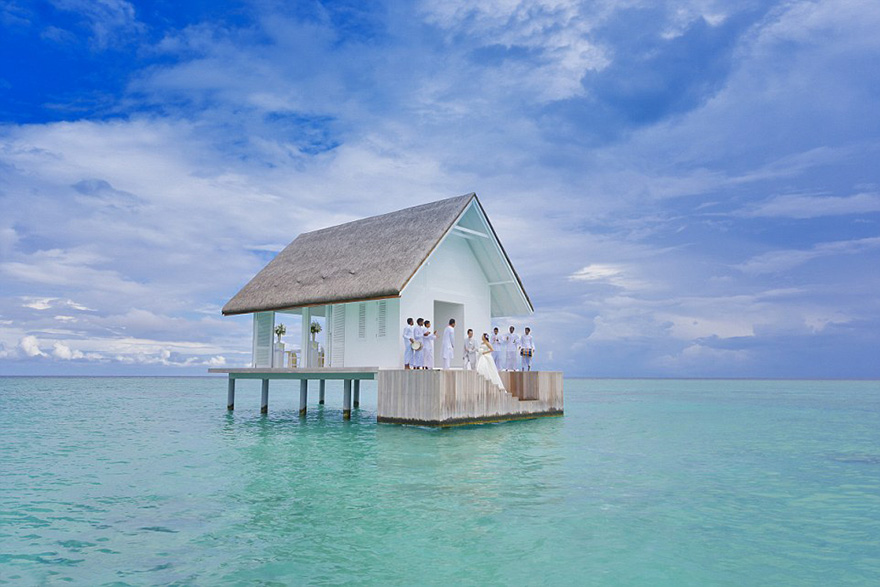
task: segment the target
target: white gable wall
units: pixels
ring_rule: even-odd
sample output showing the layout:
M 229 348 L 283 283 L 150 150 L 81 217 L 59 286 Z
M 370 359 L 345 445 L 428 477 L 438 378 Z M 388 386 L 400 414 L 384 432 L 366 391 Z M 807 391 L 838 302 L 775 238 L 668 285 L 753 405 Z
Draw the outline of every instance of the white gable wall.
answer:
M 462 350 L 466 329 L 472 328 L 478 341 L 482 332 L 488 332 L 491 324 L 491 302 L 488 281 L 465 238 L 451 233 L 433 253 L 426 264 L 420 268 L 401 294 L 399 320 L 396 326 L 398 345 L 397 365 L 401 366 L 404 348 L 401 334 L 405 319 L 411 316 L 414 320 L 419 317 L 431 319 L 438 336 L 434 346 L 439 348 L 446 324 L 437 322 L 433 314 L 435 301 L 464 304 L 464 324 L 456 324 L 455 358 L 452 367 L 462 367 Z

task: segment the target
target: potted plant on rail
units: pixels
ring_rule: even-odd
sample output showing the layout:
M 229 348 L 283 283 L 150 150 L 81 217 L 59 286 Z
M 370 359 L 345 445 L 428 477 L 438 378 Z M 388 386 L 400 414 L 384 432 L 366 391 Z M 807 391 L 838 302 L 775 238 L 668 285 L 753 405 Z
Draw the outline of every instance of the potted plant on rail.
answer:
M 285 365 L 285 344 L 281 341 L 281 337 L 286 333 L 286 328 L 283 323 L 279 323 L 275 328 L 274 331 L 277 337 L 277 341 L 275 345 L 273 361 L 273 367 L 280 367 Z
M 311 334 L 310 351 L 309 349 L 310 359 L 310 366 L 318 365 L 318 344 L 316 340 L 316 335 L 322 331 L 321 324 L 317 321 L 311 321 L 309 330 Z

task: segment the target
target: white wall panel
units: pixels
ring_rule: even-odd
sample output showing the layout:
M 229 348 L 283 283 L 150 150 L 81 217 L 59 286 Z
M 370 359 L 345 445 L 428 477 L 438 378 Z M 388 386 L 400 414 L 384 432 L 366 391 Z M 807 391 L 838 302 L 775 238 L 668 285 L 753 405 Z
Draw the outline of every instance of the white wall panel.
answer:
M 464 304 L 464 324 L 456 324 L 456 359 L 452 366 L 459 367 L 464 336 L 467 329 L 472 328 L 477 339 L 484 332 L 488 332 L 491 324 L 491 305 L 488 281 L 465 238 L 452 234 L 446 238 L 406 287 L 400 299 L 400 319 L 397 329 L 400 333 L 406 317 L 436 319 L 433 315 L 435 301 Z M 434 346 L 441 344 L 443 328 L 447 325 L 437 323 L 438 338 Z M 399 335 L 398 361 L 402 366 L 403 342 Z

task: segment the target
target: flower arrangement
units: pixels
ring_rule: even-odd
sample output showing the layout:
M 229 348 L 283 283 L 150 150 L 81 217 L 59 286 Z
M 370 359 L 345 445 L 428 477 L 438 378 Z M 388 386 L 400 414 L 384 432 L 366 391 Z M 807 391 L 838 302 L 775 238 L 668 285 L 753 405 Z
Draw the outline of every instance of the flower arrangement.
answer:
M 321 332 L 322 330 L 320 323 L 316 321 L 312 321 L 310 325 L 310 331 L 312 335 L 315 335 Z
M 275 327 L 274 331 L 278 338 L 279 343 L 281 339 L 281 338 L 285 333 L 286 335 L 286 328 L 284 324 L 280 323 Z

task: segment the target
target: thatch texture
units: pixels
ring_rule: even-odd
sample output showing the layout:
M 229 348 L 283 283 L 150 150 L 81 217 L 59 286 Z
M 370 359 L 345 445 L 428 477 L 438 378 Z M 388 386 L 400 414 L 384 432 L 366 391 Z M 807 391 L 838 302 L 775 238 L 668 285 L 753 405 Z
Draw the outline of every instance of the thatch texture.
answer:
M 398 296 L 405 285 L 476 195 L 472 193 L 307 233 L 301 234 L 283 250 L 227 303 L 222 310 L 224 315 L 287 309 L 312 305 L 339 303 L 386 297 Z

